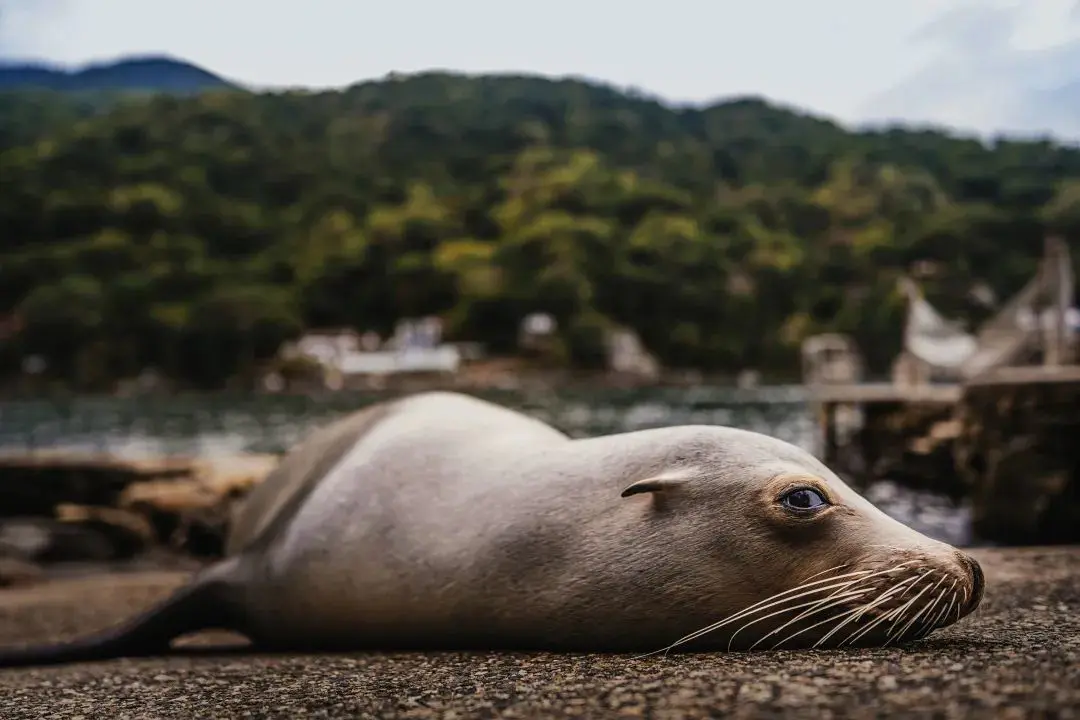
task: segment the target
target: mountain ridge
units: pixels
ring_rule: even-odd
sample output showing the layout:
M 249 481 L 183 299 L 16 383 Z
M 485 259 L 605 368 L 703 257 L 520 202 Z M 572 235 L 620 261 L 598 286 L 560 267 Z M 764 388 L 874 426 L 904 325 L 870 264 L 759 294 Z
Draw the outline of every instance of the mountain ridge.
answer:
M 599 78 L 574 74 L 557 76 L 525 71 L 485 72 L 478 73 L 440 69 L 405 72 L 391 71 L 380 77 L 361 78 L 338 87 L 306 88 L 302 86 L 259 86 L 228 79 L 195 63 L 166 54 L 132 54 L 71 66 L 45 61 L 0 59 L 0 92 L 22 91 L 57 92 L 65 94 L 142 92 L 172 94 L 195 94 L 206 91 L 223 90 L 276 94 L 297 92 L 316 95 L 328 92 L 349 92 L 361 87 L 395 81 L 413 81 L 427 77 L 485 78 L 491 81 L 510 80 L 538 80 L 557 85 L 564 82 L 581 84 L 625 97 L 656 103 L 671 111 L 706 111 L 714 107 L 763 104 L 777 111 L 820 121 L 853 133 L 878 132 L 900 129 L 914 132 L 925 131 L 987 142 L 1003 139 L 1050 139 L 1055 143 L 1076 144 L 1068 135 L 1060 137 L 1055 132 L 983 132 L 972 128 L 925 120 L 907 120 L 883 117 L 859 122 L 852 122 L 781 99 L 752 93 L 741 93 L 694 102 L 674 100 L 635 86 L 624 86 Z M 1061 105 L 1057 98 L 1066 91 L 1066 87 L 1053 92 L 1053 105 Z M 1073 106 L 1067 102 L 1058 112 L 1067 116 Z M 1080 87 L 1074 83 L 1069 89 Z
M 94 62 L 71 68 L 51 63 L 31 61 L 0 61 L 0 90 L 42 89 L 66 92 L 122 90 L 183 93 L 219 89 L 241 89 L 241 86 L 191 62 L 165 55 L 130 55 L 115 60 Z

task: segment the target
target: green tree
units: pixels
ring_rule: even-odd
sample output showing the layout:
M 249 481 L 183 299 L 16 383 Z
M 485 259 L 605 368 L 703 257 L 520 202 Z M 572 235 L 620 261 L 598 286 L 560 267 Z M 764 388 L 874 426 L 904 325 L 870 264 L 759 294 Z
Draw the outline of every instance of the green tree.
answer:
M 985 303 L 986 286 L 1002 300 L 1031 278 L 1047 231 L 1063 234 L 1080 264 L 1080 148 L 1043 140 L 981 139 L 900 127 L 852 132 L 834 123 L 752 97 L 697 107 L 671 107 L 640 94 L 580 81 L 431 72 L 355 84 L 344 91 L 251 93 L 239 90 L 186 95 L 7 93 L 0 103 L 0 321 L 18 317 L 25 328 L 3 346 L 2 372 L 16 372 L 25 353 L 42 354 L 57 380 L 99 388 L 153 365 L 181 382 L 216 385 L 259 368 L 283 341 L 310 327 L 345 326 L 388 333 L 402 317 L 442 315 L 451 338 L 485 342 L 495 353 L 514 353 L 520 318 L 538 310 L 556 315 L 564 362 L 587 367 L 602 360 L 604 335 L 614 324 L 633 328 L 665 365 L 733 372 L 748 367 L 795 374 L 800 342 L 814 332 L 852 333 L 876 373 L 886 370 L 900 344 L 904 306 L 895 284 L 901 274 L 917 272 L 930 299 L 945 313 L 974 324 L 994 310 Z

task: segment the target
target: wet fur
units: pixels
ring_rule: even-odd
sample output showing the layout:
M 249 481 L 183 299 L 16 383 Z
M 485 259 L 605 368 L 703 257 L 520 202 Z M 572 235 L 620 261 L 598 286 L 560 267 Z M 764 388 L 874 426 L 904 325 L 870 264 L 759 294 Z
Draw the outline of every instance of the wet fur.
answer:
M 905 559 L 971 586 L 971 599 L 955 619 L 978 604 L 967 557 L 885 516 L 806 452 L 783 441 L 753 432 L 713 426 L 670 427 L 575 440 L 534 419 L 478 399 L 451 393 L 425 393 L 366 408 L 317 432 L 298 445 L 250 496 L 237 516 L 228 544 L 231 556 L 204 571 L 171 599 L 122 628 L 71 644 L 0 652 L 0 667 L 163 653 L 177 635 L 213 627 L 239 631 L 267 650 L 454 649 L 539 649 L 572 651 L 652 651 L 843 562 L 885 567 Z M 817 482 L 835 504 L 822 519 L 791 518 L 774 500 L 795 478 Z M 693 649 L 728 649 L 737 624 L 687 643 Z M 779 626 L 781 618 L 740 631 L 742 645 Z

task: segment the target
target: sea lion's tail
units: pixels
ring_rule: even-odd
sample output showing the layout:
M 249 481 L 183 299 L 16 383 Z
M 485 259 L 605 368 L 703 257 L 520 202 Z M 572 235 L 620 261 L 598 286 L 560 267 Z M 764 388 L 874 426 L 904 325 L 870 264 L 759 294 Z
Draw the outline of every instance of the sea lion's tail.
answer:
M 208 629 L 236 630 L 236 618 L 227 585 L 221 578 L 222 564 L 213 566 L 159 604 L 117 627 L 84 637 L 64 642 L 6 649 L 0 648 L 0 668 L 35 666 L 102 660 L 123 657 L 143 657 L 169 653 L 171 641 L 183 634 Z

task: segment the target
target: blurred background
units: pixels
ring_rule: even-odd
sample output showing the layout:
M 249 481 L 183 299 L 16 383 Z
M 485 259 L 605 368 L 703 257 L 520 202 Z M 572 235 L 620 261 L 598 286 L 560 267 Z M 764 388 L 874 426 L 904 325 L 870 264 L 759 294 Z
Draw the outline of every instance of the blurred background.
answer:
M 555 0 L 530 7 L 476 0 L 369 5 L 336 0 L 273 4 L 246 1 L 6 0 L 0 4 L 0 549 L 9 580 L 68 563 L 219 554 L 231 507 L 311 428 L 383 397 L 451 387 L 527 411 L 578 437 L 690 422 L 734 425 L 776 435 L 820 454 L 884 510 L 930 535 L 958 544 L 1080 542 L 1080 383 L 1075 277 L 1080 254 L 1080 4 L 1071 0 L 715 3 L 669 0 L 662 8 Z

